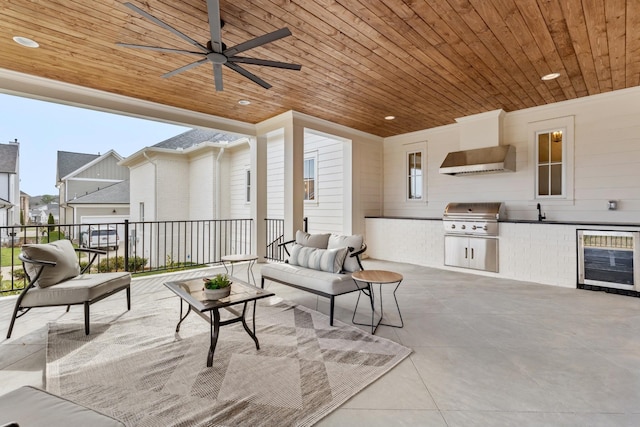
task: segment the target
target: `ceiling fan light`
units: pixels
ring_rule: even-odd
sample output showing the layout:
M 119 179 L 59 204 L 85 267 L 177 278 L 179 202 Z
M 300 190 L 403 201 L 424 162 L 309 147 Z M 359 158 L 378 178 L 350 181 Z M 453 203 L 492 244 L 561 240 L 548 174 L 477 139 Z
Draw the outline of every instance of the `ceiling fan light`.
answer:
M 39 44 L 33 40 L 25 37 L 18 36 L 14 36 L 13 39 L 14 41 L 22 46 L 32 48 L 38 48 Z
M 554 80 L 560 76 L 560 73 L 555 72 L 543 76 L 540 78 L 544 81 Z
M 387 115 L 389 116 L 385 116 L 384 119 L 390 121 L 390 120 L 394 120 L 396 117 L 392 115 Z
M 238 104 L 244 106 L 250 105 L 252 103 L 248 100 L 242 99 L 238 101 Z

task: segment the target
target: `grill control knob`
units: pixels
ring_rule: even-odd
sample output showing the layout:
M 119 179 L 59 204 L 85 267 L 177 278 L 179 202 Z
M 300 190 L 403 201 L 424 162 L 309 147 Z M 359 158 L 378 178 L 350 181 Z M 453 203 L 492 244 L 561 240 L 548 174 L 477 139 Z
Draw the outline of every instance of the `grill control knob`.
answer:
M 474 224 L 472 227 L 472 230 L 476 230 L 477 228 L 476 224 L 475 226 Z
M 455 224 L 451 224 L 451 229 L 455 229 L 456 227 L 456 225 Z
M 466 227 L 467 226 L 463 225 L 461 227 L 462 230 L 466 229 Z
M 482 230 L 486 230 L 484 231 L 488 230 L 488 226 L 486 225 L 485 224 L 482 228 L 484 229 Z

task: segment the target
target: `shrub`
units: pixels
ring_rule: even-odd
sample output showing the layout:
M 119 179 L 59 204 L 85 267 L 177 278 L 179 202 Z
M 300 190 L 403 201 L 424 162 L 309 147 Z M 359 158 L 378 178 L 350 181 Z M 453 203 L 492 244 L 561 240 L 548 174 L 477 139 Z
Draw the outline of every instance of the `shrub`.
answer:
M 26 274 L 23 268 L 17 268 L 13 270 L 13 277 L 19 280 L 23 280 L 26 279 Z
M 144 258 L 136 256 L 134 257 L 130 257 L 128 261 L 128 270 L 133 272 L 134 271 L 139 271 L 143 270 L 146 265 L 148 260 Z
M 102 259 L 97 266 L 98 272 L 102 273 L 106 272 L 121 271 L 125 271 L 124 256 L 116 256 L 118 257 L 104 258 Z

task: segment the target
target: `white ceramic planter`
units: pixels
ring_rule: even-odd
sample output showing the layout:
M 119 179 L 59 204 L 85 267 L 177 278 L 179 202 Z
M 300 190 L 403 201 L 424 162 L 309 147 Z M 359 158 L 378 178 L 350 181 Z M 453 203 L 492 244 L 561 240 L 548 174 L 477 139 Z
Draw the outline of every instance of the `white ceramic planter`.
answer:
M 220 289 L 211 289 L 203 288 L 205 296 L 208 300 L 215 300 L 223 298 L 228 296 L 229 295 L 231 290 L 231 286 L 228 286 L 228 287 Z

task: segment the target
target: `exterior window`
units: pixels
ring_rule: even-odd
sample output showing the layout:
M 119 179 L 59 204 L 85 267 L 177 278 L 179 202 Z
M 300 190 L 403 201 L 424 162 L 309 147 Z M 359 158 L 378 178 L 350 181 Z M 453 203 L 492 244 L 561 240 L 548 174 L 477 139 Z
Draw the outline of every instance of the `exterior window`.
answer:
M 423 196 L 423 171 L 422 152 L 410 152 L 407 157 L 408 161 L 408 165 L 407 172 L 408 170 L 407 183 L 407 196 L 409 200 L 422 200 Z
M 246 201 L 248 204 L 251 200 L 250 198 L 251 188 L 251 174 L 250 170 L 247 169 L 246 172 Z
M 139 205 L 139 216 L 140 222 L 144 222 L 145 218 L 144 207 L 144 202 L 140 202 Z
M 315 155 L 305 157 L 304 162 L 304 170 L 303 174 L 304 178 L 304 201 L 316 201 L 316 191 L 317 173 L 316 168 L 317 159 Z
M 545 197 L 564 196 L 565 180 L 565 147 L 563 130 L 559 129 L 555 130 L 536 133 L 537 149 L 537 197 Z

